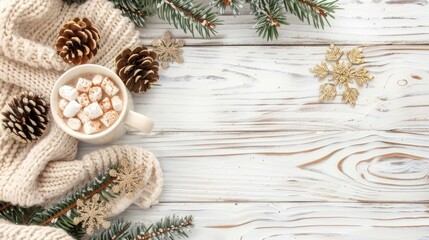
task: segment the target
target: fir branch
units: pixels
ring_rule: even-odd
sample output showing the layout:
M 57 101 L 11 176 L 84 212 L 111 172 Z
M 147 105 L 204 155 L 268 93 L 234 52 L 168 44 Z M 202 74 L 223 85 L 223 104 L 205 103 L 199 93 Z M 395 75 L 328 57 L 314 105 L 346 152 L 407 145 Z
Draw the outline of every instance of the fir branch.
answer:
M 144 19 L 142 22 L 146 22 L 146 20 L 145 18 L 148 16 L 148 13 L 147 13 L 142 10 L 137 9 L 135 10 L 129 8 L 123 7 L 125 6 L 118 5 L 117 8 L 118 8 L 122 11 L 129 17 L 128 15 L 133 16 L 140 17 L 138 18 Z M 143 27 L 144 26 L 137 23 L 136 23 L 139 27 Z
M 253 13 L 255 14 L 257 23 L 256 26 L 258 35 L 263 37 L 268 41 L 272 40 L 279 37 L 278 29 L 282 24 L 286 25 L 288 24 L 286 20 L 285 13 L 282 7 L 280 2 L 277 0 L 254 0 L 249 2 Z
M 144 27 L 144 26 L 147 21 L 147 17 L 154 15 L 156 7 L 156 2 L 153 0 L 109 0 L 114 3 L 115 7 L 121 10 L 123 14 L 123 15 L 127 17 L 139 27 Z
M 158 240 L 162 239 L 167 240 L 173 240 L 179 238 L 184 238 L 188 237 L 187 233 L 194 223 L 192 216 L 188 216 L 181 218 L 173 215 L 172 217 L 166 217 L 155 223 L 147 227 L 143 224 L 138 224 L 132 225 L 132 224 L 121 219 L 117 219 L 111 222 L 111 226 L 107 229 L 104 229 L 93 235 L 89 240 Z
M 159 18 L 167 21 L 171 24 L 172 23 L 177 28 L 182 28 L 186 34 L 187 30 L 195 36 L 194 32 L 197 31 L 201 36 L 205 38 L 215 34 L 216 33 L 215 28 L 220 22 L 217 15 L 213 10 L 213 9 L 207 6 L 202 6 L 202 4 L 194 4 L 193 0 L 186 1 L 180 0 L 157 0 L 157 11 Z
M 176 238 L 184 238 L 188 237 L 187 233 L 194 224 L 192 216 L 188 216 L 181 218 L 175 216 L 172 217 L 167 217 L 152 225 L 148 227 L 144 225 L 137 226 L 135 231 L 135 235 L 133 236 L 132 240 L 148 240 L 169 239 L 173 240 Z
M 78 199 L 86 200 L 89 199 L 96 194 L 99 194 L 102 199 L 108 202 L 111 198 L 115 198 L 117 194 L 116 194 L 111 191 L 112 183 L 117 178 L 110 176 L 109 171 L 100 174 L 92 181 L 87 183 L 83 187 L 67 196 L 63 199 L 52 206 L 49 207 L 40 212 L 36 213 L 34 217 L 30 222 L 31 225 L 36 225 L 57 227 L 67 231 L 76 237 L 86 234 L 82 228 L 79 232 L 72 220 L 79 215 L 76 210 Z M 111 169 L 116 169 L 119 167 L 115 166 Z
M 11 222 L 15 224 L 27 224 L 30 219 L 32 218 L 35 213 L 41 209 L 40 207 L 35 207 L 25 208 L 17 206 L 15 206 L 10 203 L 0 201 L 0 218 L 2 218 Z
M 242 6 L 243 0 L 212 0 L 210 4 L 215 7 L 218 8 L 220 13 L 223 14 L 228 7 L 231 8 L 232 11 L 234 15 L 238 15 L 239 13 L 239 9 L 243 7 Z
M 113 183 L 114 177 L 110 177 L 109 179 L 100 186 L 95 189 L 87 194 L 83 193 L 81 197 L 77 196 L 78 198 L 74 198 L 76 197 L 76 195 L 74 194 L 68 198 L 64 199 L 63 201 L 71 203 L 66 206 L 67 207 L 60 209 L 62 210 L 58 212 L 41 223 L 40 225 L 44 226 L 50 224 L 53 220 L 62 216 L 72 209 L 76 208 L 77 204 L 77 200 L 81 199 L 85 200 L 89 199 L 96 194 L 104 190 L 109 187 L 110 184 Z M 82 191 L 84 191 L 89 188 L 86 188 Z M 62 204 L 63 203 L 58 203 L 58 205 Z
M 81 225 L 83 224 L 79 224 L 75 225 L 66 230 L 69 235 L 76 239 L 84 239 L 86 233 L 85 228 Z
M 82 187 L 70 194 L 62 200 L 52 206 L 45 209 L 38 207 L 24 208 L 16 206 L 6 202 L 0 202 L 0 217 L 10 221 L 15 224 L 30 225 L 49 226 L 63 229 L 76 239 L 82 239 L 85 235 L 85 229 L 83 223 L 75 224 L 72 222 L 78 216 L 77 205 L 77 201 L 80 200 L 94 199 L 94 195 L 100 196 L 101 200 L 108 202 L 117 196 L 112 189 L 112 184 L 116 178 L 112 171 L 118 171 L 119 166 L 115 165 L 106 172 L 100 174 L 92 181 L 87 183 Z M 175 216 L 171 217 L 167 217 L 147 227 L 143 224 L 139 224 L 133 225 L 120 219 L 112 220 L 109 229 L 99 229 L 95 235 L 86 237 L 84 239 L 99 240 L 164 240 L 171 240 L 188 237 L 187 233 L 194 223 L 192 216 L 188 216 L 181 218 Z
M 324 28 L 325 23 L 329 25 L 328 17 L 334 18 L 333 14 L 334 14 L 336 9 L 338 9 L 337 2 L 339 0 L 283 0 L 284 7 L 286 11 L 291 13 L 295 15 L 302 21 L 307 21 L 308 24 L 313 24 L 317 28 Z
M 12 204 L 7 202 L 4 202 L 0 201 L 0 213 L 4 210 L 10 207 L 11 205 L 12 207 Z
M 130 222 L 126 222 L 122 219 L 116 219 L 111 222 L 111 226 L 107 229 L 103 229 L 102 231 L 99 231 L 90 238 L 90 240 L 117 240 L 130 239 L 131 237 L 132 232 L 131 228 L 132 224 Z
M 167 21 L 172 24 L 177 28 L 183 29 L 185 33 L 189 30 L 195 38 L 195 31 L 205 38 L 216 34 L 215 27 L 221 22 L 213 8 L 217 8 L 220 13 L 224 12 L 226 8 L 230 7 L 234 15 L 238 14 L 244 0 L 211 0 L 210 7 L 194 3 L 195 0 L 108 0 L 115 4 L 115 7 L 122 11 L 124 16 L 126 16 L 139 27 L 143 27 L 147 21 L 147 17 L 157 13 L 159 18 Z M 245 0 L 250 6 L 257 22 L 256 26 L 258 34 L 269 41 L 279 37 L 278 29 L 282 24 L 287 25 L 285 14 L 288 12 L 295 15 L 301 20 L 313 25 L 317 28 L 324 28 L 326 24 L 330 26 L 328 19 L 333 17 L 336 10 L 339 9 L 337 4 L 338 0 Z M 63 0 L 68 3 L 82 3 L 87 0 Z
M 302 3 L 308 6 L 315 11 L 320 15 L 324 16 L 322 17 L 326 17 L 328 16 L 327 14 L 327 10 L 326 10 L 322 7 L 317 5 L 317 4 L 307 0 L 298 0 Z
M 64 2 L 65 2 L 69 5 L 70 5 L 74 3 L 78 4 L 82 4 L 86 2 L 86 0 L 64 0 Z

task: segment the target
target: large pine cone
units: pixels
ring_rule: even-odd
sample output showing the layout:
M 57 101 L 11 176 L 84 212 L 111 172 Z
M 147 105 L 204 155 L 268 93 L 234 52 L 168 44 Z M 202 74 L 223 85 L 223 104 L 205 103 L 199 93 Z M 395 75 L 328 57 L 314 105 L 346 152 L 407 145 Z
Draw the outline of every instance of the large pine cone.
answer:
M 154 51 L 149 50 L 145 47 L 136 47 L 134 50 L 126 49 L 116 58 L 116 71 L 119 76 L 130 91 L 130 92 L 135 93 L 146 92 L 150 89 L 152 84 L 158 81 L 159 77 L 158 71 L 159 69 L 159 64 L 156 60 L 157 55 Z
M 39 139 L 43 134 L 47 128 L 49 120 L 48 115 L 49 107 L 46 101 L 41 97 L 31 92 L 23 92 L 18 96 L 14 96 L 13 100 L 8 103 L 9 108 L 1 113 L 4 117 L 2 126 L 8 131 L 10 131 L 17 140 L 26 143 Z
M 61 29 L 57 38 L 56 45 L 56 51 L 66 63 L 77 65 L 86 63 L 96 55 L 99 47 L 99 43 L 100 37 L 99 30 L 95 27 L 92 24 L 87 18 L 79 19 L 81 18 L 74 18 L 66 23 Z

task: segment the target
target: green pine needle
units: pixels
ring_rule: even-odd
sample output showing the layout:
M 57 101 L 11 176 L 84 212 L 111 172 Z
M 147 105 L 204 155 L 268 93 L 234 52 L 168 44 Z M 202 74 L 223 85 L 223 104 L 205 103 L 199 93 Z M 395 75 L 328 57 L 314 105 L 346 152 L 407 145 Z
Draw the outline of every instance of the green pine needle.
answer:
M 172 217 L 167 217 L 148 227 L 142 224 L 136 228 L 135 234 L 133 239 L 155 240 L 162 239 L 174 240 L 177 238 L 187 238 L 189 230 L 193 225 L 193 216 L 188 216 L 181 218 L 175 216 Z
M 109 170 L 100 174 L 93 180 L 87 183 L 77 190 L 53 205 L 35 214 L 29 224 L 34 225 L 51 226 L 60 228 L 68 232 L 75 237 L 79 238 L 85 234 L 84 229 L 76 227 L 73 222 L 73 219 L 78 216 L 76 205 L 77 200 L 82 199 L 88 199 L 94 195 L 99 194 L 101 199 L 107 202 L 118 196 L 111 190 L 111 184 L 115 178 L 109 175 Z M 116 169 L 118 166 L 114 166 L 110 169 Z
M 92 236 L 91 236 L 90 240 L 110 240 L 119 239 L 117 240 L 131 239 L 132 237 L 132 228 L 131 230 L 132 225 L 130 222 L 126 222 L 122 219 L 116 219 L 111 221 L 111 223 L 110 228 L 99 231 Z
M 258 35 L 263 37 L 268 41 L 272 40 L 279 37 L 278 28 L 282 25 L 286 25 L 288 24 L 286 20 L 285 13 L 284 9 L 281 7 L 281 3 L 277 0 L 261 0 L 259 1 L 252 1 L 251 4 L 252 11 L 255 15 L 255 18 L 257 22 L 256 27 Z
M 35 213 L 41 209 L 40 207 L 35 207 L 25 208 L 17 206 L 15 206 L 11 204 L 6 202 L 0 201 L 0 218 L 4 219 L 11 222 L 15 224 L 27 224 Z
M 202 38 L 209 38 L 217 33 L 214 28 L 221 23 L 214 8 L 218 8 L 218 12 L 223 13 L 227 8 L 231 8 L 234 15 L 238 15 L 243 2 L 243 0 L 211 0 L 210 6 L 204 6 L 201 4 L 195 4 L 194 0 L 109 0 L 114 3 L 116 8 L 121 9 L 124 15 L 130 18 L 138 27 L 143 27 L 147 21 L 147 17 L 152 15 L 157 14 L 159 18 L 167 21 L 177 28 L 181 28 L 185 33 L 189 31 L 195 37 L 196 31 Z M 252 12 L 255 16 L 257 33 L 268 41 L 279 38 L 278 28 L 282 25 L 287 25 L 286 17 L 286 13 L 290 13 L 297 16 L 302 21 L 311 24 L 315 27 L 323 29 L 326 25 L 330 25 L 329 18 L 334 18 L 334 13 L 338 8 L 337 0 L 244 0 L 251 5 Z M 74 3 L 82 3 L 86 0 L 63 0 L 69 4 Z
M 286 11 L 295 15 L 302 21 L 312 25 L 317 28 L 324 28 L 325 24 L 327 24 L 330 26 L 328 19 L 329 17 L 334 18 L 333 14 L 334 14 L 336 9 L 338 9 L 337 4 L 336 4 L 338 0 L 328 1 L 330 0 L 283 0 L 284 6 Z
M 183 238 L 187 238 L 189 233 L 190 229 L 194 224 L 192 216 L 178 217 L 173 215 L 172 217 L 166 217 L 148 227 L 143 224 L 132 224 L 121 219 L 117 219 L 111 222 L 111 226 L 107 229 L 104 229 L 93 235 L 89 240 L 111 240 L 115 239 L 130 240 L 134 240 L 138 239 L 145 240 L 173 240 Z
M 211 5 L 219 9 L 219 13 L 223 14 L 227 8 L 231 8 L 232 11 L 234 15 L 238 15 L 239 13 L 239 9 L 243 7 L 242 6 L 243 0 L 230 0 L 229 4 L 228 6 L 225 0 L 212 0 L 210 4 Z
M 70 5 L 74 3 L 79 4 L 84 4 L 82 3 L 86 2 L 86 0 L 65 0 L 63 1 Z
M 201 4 L 195 4 L 193 0 L 157 0 L 157 12 L 159 18 L 167 21 L 172 24 L 177 28 L 183 29 L 185 33 L 188 31 L 192 33 L 193 37 L 197 31 L 201 37 L 206 38 L 210 37 L 216 33 L 215 27 L 221 23 L 216 12 L 212 8 L 208 6 L 204 6 Z
M 144 27 L 148 17 L 154 15 L 156 12 L 156 1 L 152 0 L 109 0 L 114 3 L 115 7 L 121 10 L 124 16 L 126 16 L 139 27 Z
M 176 216 L 166 217 L 148 227 L 143 224 L 133 224 L 120 219 L 111 220 L 111 226 L 107 229 L 100 229 L 92 236 L 87 236 L 82 224 L 74 225 L 73 219 L 78 216 L 76 209 L 76 202 L 80 199 L 88 199 L 95 194 L 99 194 L 102 199 L 108 202 L 118 196 L 111 191 L 111 184 L 115 178 L 110 176 L 109 171 L 111 169 L 117 169 L 118 165 L 114 165 L 106 172 L 98 175 L 93 181 L 89 182 L 54 205 L 44 209 L 40 207 L 23 208 L 18 206 L 14 206 L 9 203 L 0 201 L 0 218 L 7 220 L 14 224 L 28 225 L 49 226 L 59 228 L 64 230 L 73 237 L 77 239 L 104 240 L 135 240 L 139 239 L 146 240 L 173 240 L 183 238 L 187 238 L 190 230 L 194 223 L 192 215 L 181 218 Z

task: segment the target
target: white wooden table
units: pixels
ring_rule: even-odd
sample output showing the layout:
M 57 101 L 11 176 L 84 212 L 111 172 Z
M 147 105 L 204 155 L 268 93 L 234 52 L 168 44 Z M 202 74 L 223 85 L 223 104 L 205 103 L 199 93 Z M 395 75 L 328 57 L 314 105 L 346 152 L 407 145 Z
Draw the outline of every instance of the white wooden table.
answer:
M 154 152 L 161 163 L 165 176 L 165 187 L 159 205 L 145 211 L 133 206 L 123 214 L 125 218 L 136 221 L 150 222 L 168 215 L 195 215 L 196 225 L 189 240 L 290 240 L 324 239 L 331 240 L 429 240 L 429 2 L 425 0 L 387 0 L 376 1 L 340 0 L 341 8 L 332 22 L 332 28 L 317 30 L 290 16 L 290 25 L 281 28 L 279 40 L 268 43 L 255 34 L 253 17 L 245 9 L 239 17 L 223 16 L 224 25 L 218 27 L 219 34 L 211 40 L 195 39 L 154 18 L 142 31 L 141 38 L 146 45 L 169 29 L 178 38 L 185 38 L 184 65 L 173 64 L 169 69 L 161 71 L 161 86 L 153 88 L 149 93 L 135 97 L 136 110 L 156 120 L 156 131 L 149 138 L 133 131 L 115 144 L 131 144 L 140 146 Z M 307 69 L 323 60 L 330 42 L 350 50 L 354 46 L 363 46 L 368 68 L 376 78 L 367 87 L 363 88 L 355 109 L 340 102 L 340 96 L 332 103 L 319 103 L 319 82 Z M 100 147 L 80 144 L 80 154 L 88 153 Z

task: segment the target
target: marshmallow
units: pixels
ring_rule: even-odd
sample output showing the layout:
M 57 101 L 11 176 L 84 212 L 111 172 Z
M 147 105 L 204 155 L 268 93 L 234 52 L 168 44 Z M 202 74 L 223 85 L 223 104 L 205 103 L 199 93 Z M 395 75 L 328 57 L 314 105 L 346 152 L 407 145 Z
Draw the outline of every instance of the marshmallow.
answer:
M 102 130 L 101 128 L 102 126 L 100 122 L 98 121 L 90 121 L 84 124 L 84 132 L 87 134 L 93 134 L 101 131 Z
M 91 120 L 93 120 L 103 115 L 103 111 L 99 104 L 97 102 L 93 102 L 95 103 L 92 103 L 86 107 L 84 109 L 85 113 L 88 115 Z
M 77 99 L 78 102 L 84 107 L 88 106 L 91 102 L 88 96 L 88 95 L 89 94 L 83 93 L 79 95 Z
M 69 118 L 67 121 L 68 128 L 69 126 L 72 130 L 79 131 L 81 127 L 81 121 L 77 118 Z
M 59 102 L 58 106 L 61 111 L 64 111 L 65 108 L 69 102 L 70 101 L 68 101 L 65 99 L 61 98 Z
M 81 110 L 82 106 L 77 101 L 73 100 L 68 103 L 63 112 L 63 115 L 68 118 L 72 118 L 73 117 Z
M 90 121 L 91 120 L 87 114 L 84 110 L 81 110 L 77 115 L 77 116 L 83 124 L 84 124 Z
M 89 89 L 89 94 L 88 92 L 89 99 L 93 102 L 99 102 L 97 101 L 101 100 L 103 93 L 102 94 L 102 89 L 99 87 L 93 87 Z
M 111 96 L 111 97 L 115 95 L 119 92 L 119 88 L 117 87 L 113 81 L 106 77 L 102 82 L 101 85 L 101 87 L 107 95 Z
M 59 88 L 59 95 L 63 98 L 69 101 L 72 101 L 76 99 L 78 95 L 78 90 L 76 88 L 66 85 L 65 85 Z
M 112 110 L 107 112 L 106 112 L 100 119 L 103 124 L 107 127 L 109 127 L 117 120 L 119 116 L 118 112 Z
M 104 112 L 105 112 L 109 111 L 112 107 L 111 102 L 110 104 L 110 99 L 107 97 L 105 98 L 99 103 L 103 111 Z
M 79 90 L 81 92 L 88 92 L 89 90 L 92 86 L 92 82 L 84 78 L 79 78 L 76 85 L 77 90 Z
M 123 103 L 120 97 L 118 96 L 113 96 L 111 100 L 113 108 L 115 111 L 119 112 L 121 111 L 123 107 Z
M 92 80 L 92 84 L 95 86 L 100 86 L 102 81 L 103 81 L 104 77 L 101 75 L 97 74 Z

